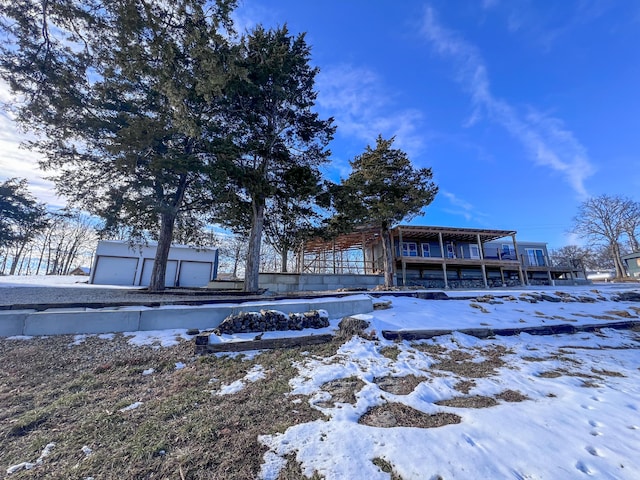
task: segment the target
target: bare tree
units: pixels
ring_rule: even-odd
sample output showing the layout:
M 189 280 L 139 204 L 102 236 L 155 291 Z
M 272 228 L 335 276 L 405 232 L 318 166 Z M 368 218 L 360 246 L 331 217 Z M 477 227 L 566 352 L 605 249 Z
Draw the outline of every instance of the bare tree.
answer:
M 628 239 L 628 246 L 632 252 L 640 252 L 640 242 L 638 238 L 638 233 L 640 230 L 640 202 L 631 202 L 625 213 L 625 217 L 623 220 L 623 228 Z
M 554 266 L 560 266 L 564 267 L 568 266 L 572 268 L 579 268 L 586 274 L 586 270 L 597 270 L 596 254 L 591 248 L 574 245 L 568 245 L 550 252 L 550 258 Z
M 625 276 L 625 270 L 621 259 L 622 247 L 625 236 L 632 242 L 636 241 L 635 234 L 635 228 L 629 229 L 632 224 L 630 220 L 637 211 L 637 203 L 625 197 L 617 196 L 602 195 L 587 200 L 580 205 L 578 214 L 574 219 L 574 232 L 579 234 L 588 239 L 594 245 L 607 246 L 610 250 L 617 278 Z

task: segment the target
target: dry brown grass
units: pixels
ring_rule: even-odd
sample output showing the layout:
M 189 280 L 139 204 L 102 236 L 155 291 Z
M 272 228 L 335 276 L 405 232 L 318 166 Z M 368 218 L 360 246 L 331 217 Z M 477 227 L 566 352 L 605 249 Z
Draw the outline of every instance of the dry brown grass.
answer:
M 485 396 L 474 395 L 474 396 L 455 397 L 450 399 L 440 400 L 434 403 L 438 405 L 457 408 L 486 408 L 498 405 L 498 402 L 494 398 Z
M 0 373 L 0 465 L 4 468 L 38 458 L 44 446 L 52 441 L 56 444 L 48 458 L 36 470 L 15 472 L 10 478 L 79 478 L 92 477 L 104 479 L 141 478 L 238 479 L 256 478 L 266 448 L 258 442 L 258 435 L 283 432 L 290 426 L 321 418 L 321 414 L 304 401 L 295 404 L 284 395 L 290 391 L 288 381 L 297 373 L 291 361 L 302 361 L 301 349 L 267 351 L 248 362 L 238 358 L 208 356 L 196 357 L 191 341 L 169 348 L 138 347 L 129 345 L 121 335 L 110 341 L 90 336 L 82 345 L 70 346 L 74 339 L 68 335 L 26 341 L 0 340 L 0 355 L 3 367 Z M 211 394 L 222 385 L 241 379 L 256 363 L 263 366 L 266 378 L 246 385 L 240 392 L 230 395 Z M 335 354 L 338 344 L 304 347 L 311 355 Z M 119 409 L 138 401 L 143 402 L 138 409 L 123 412 Z M 288 467 L 281 478 L 304 478 L 290 471 L 295 465 Z M 83 446 L 91 447 L 92 453 L 86 456 L 81 450 Z M 143 370 L 156 369 L 152 375 L 142 375 Z M 178 371 L 175 367 L 177 361 L 187 365 Z
M 497 369 L 502 367 L 506 364 L 502 357 L 510 352 L 502 346 L 495 346 L 484 349 L 478 349 L 475 353 L 485 358 L 481 361 L 477 361 L 475 356 L 467 351 L 457 350 L 453 350 L 446 355 L 441 355 L 439 362 L 433 365 L 432 368 L 450 372 L 462 377 L 471 378 L 481 378 L 488 377 L 498 374 Z
M 385 473 L 389 473 L 391 477 L 391 480 L 402 480 L 402 477 L 394 471 L 393 465 L 384 459 L 379 457 L 375 457 L 377 458 L 372 459 L 372 463 L 378 467 L 381 471 Z
M 440 412 L 433 414 L 427 414 L 400 403 L 385 403 L 385 404 L 371 408 L 359 419 L 359 423 L 370 426 L 383 428 L 404 427 L 431 428 L 436 428 L 452 424 L 457 424 L 461 422 L 461 418 L 456 414 L 445 412 Z
M 328 408 L 333 408 L 339 403 L 356 404 L 356 393 L 362 389 L 365 385 L 363 381 L 356 377 L 348 377 L 329 381 L 322 385 L 321 390 L 327 392 L 332 396 L 329 400 L 317 402 L 315 404 L 321 407 Z
M 380 389 L 386 392 L 397 395 L 407 395 L 414 391 L 415 388 L 427 378 L 423 377 L 420 377 L 413 375 L 409 375 L 400 377 L 394 376 L 387 376 L 374 378 L 374 382 L 378 385 Z

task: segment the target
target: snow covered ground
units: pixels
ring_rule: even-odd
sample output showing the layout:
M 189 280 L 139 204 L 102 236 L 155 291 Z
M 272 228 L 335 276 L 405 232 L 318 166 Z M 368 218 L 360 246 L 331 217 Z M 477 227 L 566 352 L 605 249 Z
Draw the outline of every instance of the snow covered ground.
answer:
M 416 479 L 640 479 L 640 333 L 603 328 L 600 332 L 571 335 L 533 336 L 525 334 L 482 340 L 456 332 L 425 341 L 393 343 L 382 338 L 371 340 L 354 337 L 330 357 L 306 356 L 294 365 L 299 373 L 290 382 L 291 392 L 282 400 L 290 402 L 292 414 L 303 398 L 326 415 L 324 419 L 292 426 L 283 433 L 259 437 L 267 449 L 259 477 L 266 480 L 276 479 L 290 454 L 301 464 L 304 475 L 320 474 L 324 479 L 390 479 L 392 472 L 405 480 Z M 495 303 L 469 300 L 441 301 L 385 296 L 379 300 L 392 302 L 392 308 L 359 316 L 371 323 L 369 331 L 483 327 L 492 328 L 545 325 L 556 323 L 589 324 L 625 320 L 640 320 L 640 302 L 615 301 L 620 291 L 640 291 L 638 286 L 610 284 L 585 287 L 543 288 L 498 291 L 448 292 L 451 296 L 495 295 Z M 363 420 L 371 411 L 392 404 L 432 418 L 445 414 L 456 419 L 431 428 L 409 425 L 389 409 L 383 426 L 372 426 Z M 128 333 L 131 343 L 169 346 L 179 338 L 188 338 L 182 330 Z M 255 364 L 246 376 L 219 389 L 215 395 L 233 395 L 248 383 L 265 381 L 259 355 L 254 352 L 246 357 Z M 594 299 L 593 303 L 579 302 L 525 301 L 520 294 L 542 293 L 557 297 L 559 291 Z M 354 401 L 345 401 L 329 386 L 338 379 L 354 386 Z M 385 387 L 387 379 L 416 378 L 409 391 L 398 392 Z M 219 340 L 236 341 L 255 336 L 246 334 Z M 268 331 L 263 338 L 292 334 Z M 336 330 L 339 319 L 333 319 L 328 331 Z

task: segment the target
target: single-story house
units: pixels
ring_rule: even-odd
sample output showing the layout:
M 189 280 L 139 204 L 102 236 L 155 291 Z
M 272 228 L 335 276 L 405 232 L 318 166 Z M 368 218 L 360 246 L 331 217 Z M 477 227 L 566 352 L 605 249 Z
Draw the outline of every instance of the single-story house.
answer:
M 640 252 L 634 252 L 627 255 L 620 256 L 625 265 L 628 273 L 630 277 L 635 278 L 640 278 Z
M 90 267 L 77 267 L 68 273 L 70 275 L 89 276 L 90 274 Z
M 124 241 L 100 241 L 97 247 L 90 278 L 89 283 L 98 284 L 133 286 L 149 286 L 157 247 L 157 244 L 141 245 L 133 245 Z M 170 249 L 166 268 L 165 287 L 206 287 L 209 281 L 216 277 L 218 262 L 218 250 L 209 248 L 199 248 L 181 245 L 172 245 Z

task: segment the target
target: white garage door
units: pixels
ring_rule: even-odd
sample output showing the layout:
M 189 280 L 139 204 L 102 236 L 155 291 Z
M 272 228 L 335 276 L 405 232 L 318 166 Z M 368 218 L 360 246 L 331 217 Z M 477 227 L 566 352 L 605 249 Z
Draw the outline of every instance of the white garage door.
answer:
M 165 273 L 165 287 L 171 287 L 175 286 L 176 275 L 177 271 L 177 261 L 173 260 L 167 261 L 167 265 Z M 148 286 L 150 283 L 151 275 L 154 263 L 154 259 L 144 259 L 143 268 L 140 283 L 141 286 Z
M 97 259 L 93 281 L 94 284 L 115 285 L 133 285 L 134 283 L 136 270 L 138 259 L 134 258 L 113 257 L 107 256 L 101 256 Z
M 178 285 L 181 287 L 205 287 L 211 279 L 212 267 L 212 263 L 208 262 L 182 261 L 180 267 L 179 280 Z

